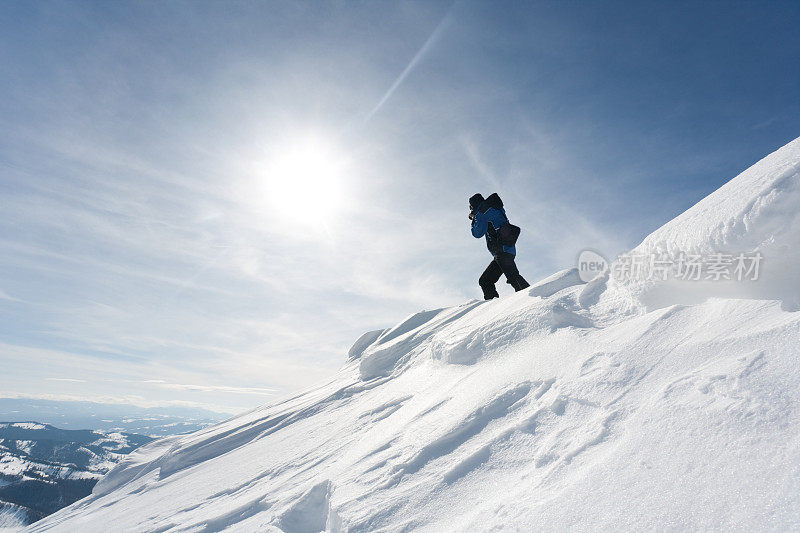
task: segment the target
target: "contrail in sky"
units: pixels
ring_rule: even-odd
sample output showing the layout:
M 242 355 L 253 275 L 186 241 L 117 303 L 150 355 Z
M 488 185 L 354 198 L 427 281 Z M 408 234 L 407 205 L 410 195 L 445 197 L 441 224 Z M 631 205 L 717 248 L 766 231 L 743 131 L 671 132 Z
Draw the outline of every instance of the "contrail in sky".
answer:
M 382 107 L 391 97 L 396 90 L 402 83 L 408 75 L 416 66 L 426 54 L 439 37 L 447 23 L 453 6 L 451 6 L 445 14 L 440 22 L 420 49 L 380 100 L 366 116 L 361 123 L 363 127 Z

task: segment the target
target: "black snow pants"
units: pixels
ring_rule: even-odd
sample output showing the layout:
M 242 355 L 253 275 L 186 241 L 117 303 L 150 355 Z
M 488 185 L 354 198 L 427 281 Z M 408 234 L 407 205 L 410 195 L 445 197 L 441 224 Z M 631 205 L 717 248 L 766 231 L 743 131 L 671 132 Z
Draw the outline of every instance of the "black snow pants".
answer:
M 505 275 L 507 283 L 511 285 L 517 292 L 530 286 L 528 283 L 520 274 L 515 263 L 515 256 L 505 252 L 500 252 L 494 256 L 494 258 L 479 278 L 479 283 L 483 291 L 485 300 L 500 297 L 494 284 L 500 279 L 501 275 Z

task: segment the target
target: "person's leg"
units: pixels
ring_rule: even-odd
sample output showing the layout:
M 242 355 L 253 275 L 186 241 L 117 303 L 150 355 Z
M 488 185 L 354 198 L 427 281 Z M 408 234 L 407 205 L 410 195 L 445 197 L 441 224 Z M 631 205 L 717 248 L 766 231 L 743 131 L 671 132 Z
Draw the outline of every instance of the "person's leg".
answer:
M 501 278 L 502 270 L 497 261 L 493 260 L 487 267 L 479 279 L 479 284 L 483 291 L 485 301 L 494 298 L 498 298 L 499 295 L 494 284 Z
M 529 287 L 528 282 L 521 276 L 515 263 L 515 256 L 506 252 L 502 252 L 496 256 L 496 261 L 506 278 L 508 284 L 510 284 L 517 292 Z

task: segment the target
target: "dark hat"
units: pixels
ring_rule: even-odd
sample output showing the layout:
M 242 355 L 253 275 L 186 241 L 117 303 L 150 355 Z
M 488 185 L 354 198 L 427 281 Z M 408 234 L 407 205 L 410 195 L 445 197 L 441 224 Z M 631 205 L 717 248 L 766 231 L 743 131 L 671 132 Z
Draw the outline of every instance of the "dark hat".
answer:
M 474 210 L 484 201 L 484 197 L 479 193 L 476 193 L 476 194 L 469 198 L 469 205 L 472 210 Z

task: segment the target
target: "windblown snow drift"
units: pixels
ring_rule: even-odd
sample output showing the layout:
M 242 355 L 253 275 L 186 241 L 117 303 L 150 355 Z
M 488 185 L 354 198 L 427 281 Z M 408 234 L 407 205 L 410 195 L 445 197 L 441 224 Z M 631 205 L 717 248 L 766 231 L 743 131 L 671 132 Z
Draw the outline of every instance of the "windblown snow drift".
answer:
M 295 397 L 250 412 L 191 435 L 162 439 L 132 454 L 97 485 L 92 496 L 34 525 L 32 531 L 328 531 L 625 530 L 788 530 L 800 528 L 800 315 L 796 308 L 800 289 L 795 259 L 800 239 L 800 138 L 772 154 L 644 240 L 638 250 L 668 253 L 764 252 L 763 279 L 745 286 L 701 284 L 675 289 L 654 281 L 621 283 L 604 275 L 584 285 L 573 269 L 560 272 L 525 291 L 496 300 L 419 313 L 391 329 L 367 333 L 356 342 L 344 367 L 331 382 Z

